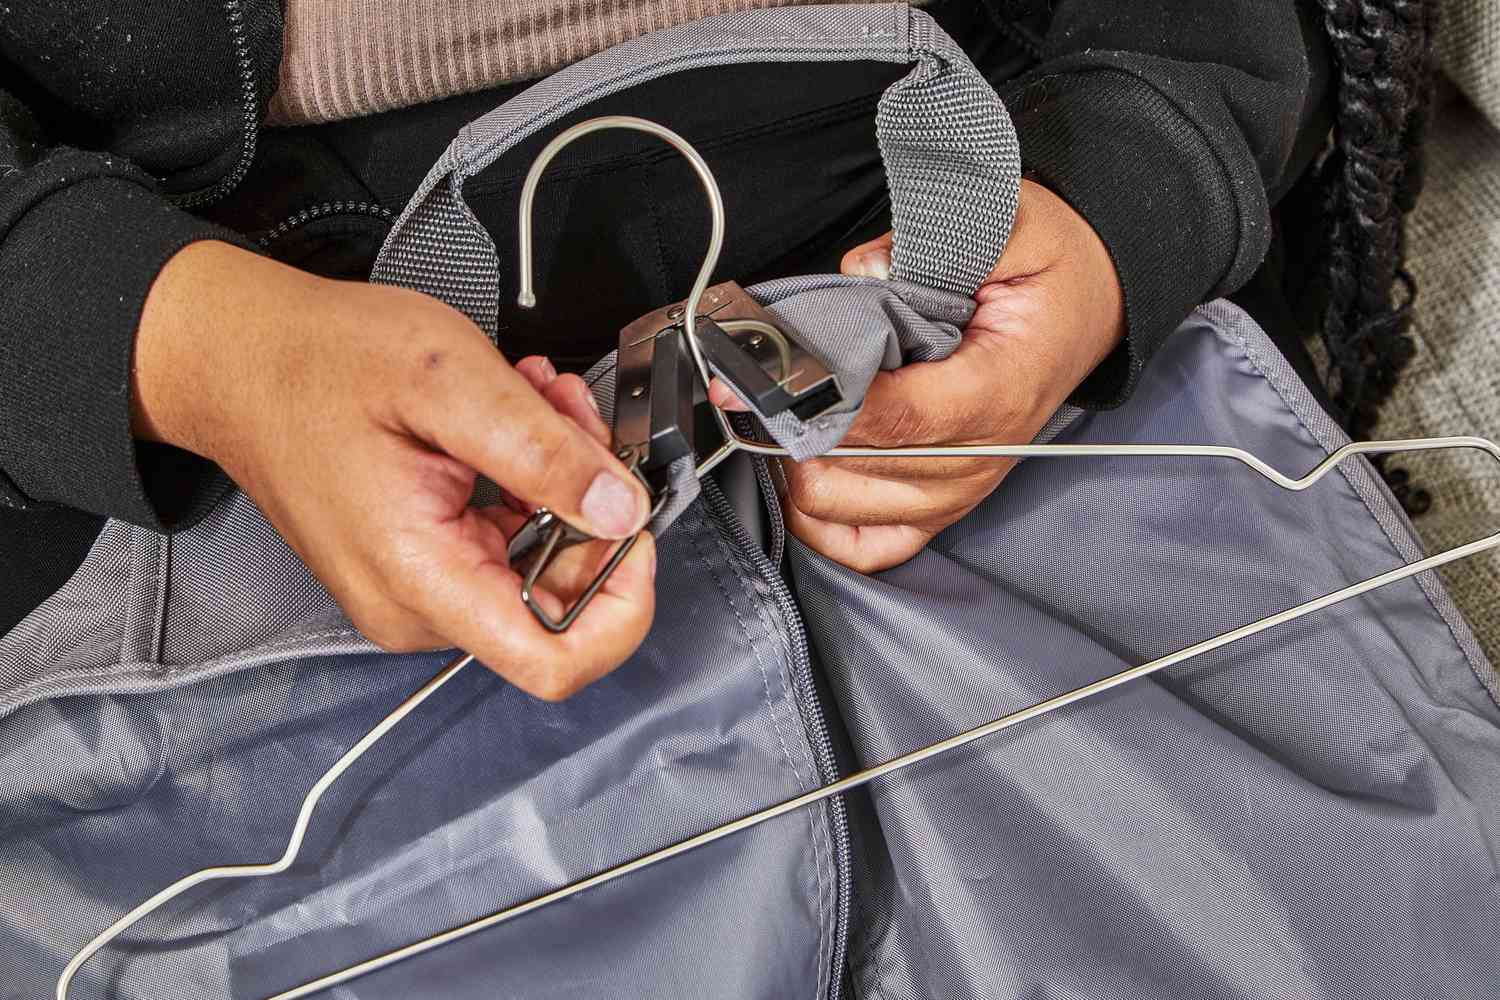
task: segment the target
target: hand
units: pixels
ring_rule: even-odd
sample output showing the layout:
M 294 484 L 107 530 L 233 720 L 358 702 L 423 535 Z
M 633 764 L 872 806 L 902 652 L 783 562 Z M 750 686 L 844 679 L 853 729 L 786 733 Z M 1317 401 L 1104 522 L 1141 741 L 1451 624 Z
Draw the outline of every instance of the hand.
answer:
M 1029 442 L 1078 385 L 1119 344 L 1125 328 L 1122 289 L 1107 249 L 1087 222 L 1055 194 L 1035 182 L 1023 181 L 1017 221 L 999 264 L 974 296 L 978 307 L 955 354 L 942 362 L 914 364 L 877 375 L 844 444 L 871 446 Z M 913 557 L 934 535 L 969 512 L 994 490 L 1015 463 L 1011 459 L 837 458 L 800 463 L 784 462 L 784 514 L 793 533 L 810 547 L 855 570 L 869 573 L 897 565 Z M 842 261 L 843 273 L 889 277 L 890 234 L 850 251 Z M 716 382 L 709 395 L 718 406 L 743 409 L 726 386 Z
M 507 541 L 532 505 L 546 505 L 573 524 L 603 538 L 626 538 L 640 529 L 649 513 L 646 492 L 606 448 L 608 435 L 577 376 L 558 376 L 539 358 L 512 369 L 469 319 L 433 298 L 401 288 L 320 279 L 223 243 L 199 242 L 178 253 L 161 272 L 148 297 L 137 338 L 133 425 L 136 437 L 175 444 L 216 461 L 252 498 L 369 639 L 396 652 L 459 646 L 526 691 L 547 700 L 562 699 L 616 667 L 643 640 L 653 616 L 655 551 L 652 538 L 643 536 L 575 624 L 561 636 L 547 632 L 519 600 L 520 577 L 507 566 Z M 559 615 L 610 547 L 595 543 L 575 549 L 538 599 Z M 484 473 L 519 502 L 513 507 L 469 508 L 477 473 Z

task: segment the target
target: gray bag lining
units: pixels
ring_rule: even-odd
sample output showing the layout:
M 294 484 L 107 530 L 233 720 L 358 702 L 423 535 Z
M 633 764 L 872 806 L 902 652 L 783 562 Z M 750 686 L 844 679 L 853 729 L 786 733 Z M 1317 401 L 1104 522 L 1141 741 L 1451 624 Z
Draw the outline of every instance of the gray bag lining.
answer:
M 1329 454 L 1350 441 L 1347 433 L 1320 407 L 1287 361 L 1243 310 L 1222 299 L 1199 308 L 1198 312 L 1243 349 L 1246 359 L 1265 378 L 1297 420 L 1301 428 Z M 1368 461 L 1361 458 L 1343 463 L 1339 470 L 1391 543 L 1395 555 L 1407 563 L 1421 558 L 1426 553 L 1408 517 Z M 1481 649 L 1474 634 L 1435 573 L 1428 572 L 1414 578 L 1448 628 L 1475 675 L 1494 701 L 1500 704 L 1500 677 Z
M 370 779 L 368 766 L 338 785 L 316 815 L 306 863 L 264 884 L 197 893 L 189 906 L 174 906 L 98 957 L 79 985 L 85 998 L 102 974 L 132 997 L 255 991 L 254 983 L 287 985 L 286 957 L 309 976 L 469 916 L 695 831 L 723 813 L 744 812 L 820 782 L 789 667 L 787 631 L 745 556 L 700 507 L 662 544 L 662 557 L 686 589 L 658 617 L 658 643 L 573 706 L 539 706 L 476 668 L 455 689 L 496 706 L 470 724 L 501 730 L 549 717 L 532 736 L 549 745 L 554 731 L 576 733 L 577 751 L 530 773 L 522 760 L 508 769 L 540 789 L 582 787 L 600 801 L 591 813 L 540 815 L 537 835 L 516 843 L 513 865 L 500 864 L 499 847 L 486 849 L 476 869 L 448 873 L 473 886 L 446 905 L 423 857 L 446 859 L 445 843 L 479 837 L 472 820 L 457 815 L 382 855 L 387 830 L 349 811 Z M 76 811 L 137 830 L 172 795 L 208 795 L 215 810 L 256 816 L 242 836 L 224 815 L 194 837 L 162 844 L 103 885 L 9 842 L 5 852 L 59 899 L 54 916 L 36 925 L 12 909 L 14 923 L 0 918 L 0 939 L 27 930 L 22 970 L 0 959 L 0 992 L 42 997 L 47 976 L 107 911 L 117 915 L 159 885 L 168 870 L 260 857 L 284 830 L 298 793 L 359 728 L 390 708 L 412 681 L 387 678 L 434 672 L 439 657 L 355 654 L 370 647 L 350 629 L 309 626 L 301 632 L 185 670 L 156 671 L 148 685 L 124 679 L 130 698 L 55 699 L 20 708 L 0 728 L 0 800 L 12 806 L 6 822 L 26 824 L 31 810 L 61 796 Z M 839 880 L 826 805 L 788 818 L 759 843 L 779 845 L 777 879 L 797 875 L 807 881 L 789 898 L 774 880 L 748 895 L 809 908 L 809 932 L 785 943 L 791 966 L 755 974 L 764 982 L 796 982 L 795 995 L 825 996 L 837 933 Z M 375 768 L 418 768 L 426 788 L 442 785 L 442 751 L 427 747 L 428 735 L 449 728 L 450 695 L 408 720 L 373 759 Z M 286 685 L 346 690 L 353 714 L 334 725 L 287 702 Z M 312 742 L 314 754 L 241 773 L 244 753 L 272 756 L 287 737 Z M 655 807 L 603 841 L 606 803 L 633 801 L 636 795 Z M 558 913 L 475 944 L 482 956 L 508 937 L 512 950 L 568 914 Z M 754 875 L 710 852 L 686 867 L 732 881 Z M 513 812 L 502 784 L 486 790 L 477 819 L 502 820 Z M 68 735 L 87 736 L 96 749 L 57 761 L 46 749 Z M 404 971 L 361 984 L 359 996 L 398 996 Z M 327 850 L 353 850 L 353 870 L 320 859 Z M 178 944 L 159 954 L 127 946 L 158 937 Z M 436 958 L 473 968 L 477 959 L 460 948 Z M 318 948 L 296 950 L 296 928 L 317 936 Z M 139 727 L 154 720 L 174 733 L 155 740 Z M 606 757 L 620 773 L 612 780 L 590 773 Z M 246 501 L 230 505 L 242 521 L 260 520 Z M 648 877 L 620 890 L 626 899 L 658 882 Z M 657 718 L 631 719 L 637 704 L 658 706 Z M 703 614 L 727 627 L 705 634 L 698 625 Z M 231 612 L 236 594 L 226 579 L 219 593 Z M 152 795 L 164 772 L 171 774 L 165 800 Z M 636 726 L 661 732 L 642 747 Z M 127 706 L 133 720 L 112 721 L 116 706 Z M 720 771 L 733 765 L 737 781 L 725 786 Z M 207 728 L 209 747 L 185 731 Z M 55 832 L 57 819 L 40 824 L 39 837 Z M 227 979 L 200 978 L 221 966 Z M 99 832 L 89 819 L 77 836 Z
M 1095 701 L 876 783 L 855 802 L 858 903 L 850 954 L 859 996 L 968 998 L 990 983 L 1000 995 L 1038 995 L 1043 983 L 1068 996 L 1455 996 L 1498 972 L 1493 948 L 1425 966 L 1409 949 L 1470 919 L 1500 912 L 1483 880 L 1497 823 L 1495 673 L 1431 573 L 1236 645 Z M 1308 494 L 1284 494 L 1241 469 L 1192 460 L 1044 459 L 1024 462 L 1011 482 L 910 564 L 871 578 L 858 577 L 791 542 L 792 578 L 855 747 L 854 767 L 865 766 L 1420 555 L 1407 522 L 1361 458 Z M 1073 440 L 1212 441 L 1245 446 L 1288 472 L 1301 472 L 1346 441 L 1260 330 L 1232 304 L 1202 307 L 1168 345 L 1132 405 L 1081 418 Z M 1309 829 L 1248 817 L 1243 828 L 1193 812 L 1206 800 L 1232 803 L 1243 771 L 1250 801 L 1294 796 L 1284 814 L 1314 821 Z M 1338 917 L 1311 929 L 1300 909 L 1278 925 L 1276 906 L 1343 912 L 1353 899 L 1366 911 L 1348 954 L 1378 956 L 1380 915 L 1394 951 L 1369 964 L 1342 958 Z M 1225 488 L 1240 502 L 1227 510 L 1267 509 L 1269 521 L 1215 523 L 1219 507 L 1174 506 L 1223 498 Z M 1214 877 L 1264 886 L 1252 898 L 1210 909 Z M 1060 901 L 1046 903 L 1026 871 L 1053 872 Z M 1108 882 L 1139 857 L 1145 890 Z M 1317 956 L 1305 970 L 1289 955 L 1258 952 L 1270 941 Z M 1342 852 L 1306 855 L 1340 841 L 1340 816 L 1356 821 Z M 1267 962 L 1240 964 L 1233 947 L 1241 937 Z M 1101 811 L 1118 816 L 1109 842 L 1097 842 Z M 1327 865 L 1326 903 L 1315 902 L 1318 864 Z M 1276 860 L 1283 839 L 1300 860 L 1291 870 Z M 1457 947 L 1470 948 L 1484 930 L 1453 934 Z M 1431 928 L 1402 907 L 1431 906 Z M 1136 795 L 1151 823 L 1130 822 Z M 1463 890 L 1452 899 L 1424 894 L 1437 886 Z M 1054 923 L 1065 910 L 1088 932 Z M 1224 428 L 1225 412 L 1256 424 Z M 1177 849 L 1185 884 L 1172 883 Z M 1153 899 L 1176 907 L 1152 914 Z

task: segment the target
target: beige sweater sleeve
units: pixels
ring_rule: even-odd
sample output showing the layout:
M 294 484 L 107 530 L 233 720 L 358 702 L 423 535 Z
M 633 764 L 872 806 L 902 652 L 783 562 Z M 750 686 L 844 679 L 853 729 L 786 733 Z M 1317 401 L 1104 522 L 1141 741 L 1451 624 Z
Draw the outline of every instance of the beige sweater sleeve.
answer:
M 269 122 L 274 125 L 306 124 L 351 118 L 546 75 L 565 65 L 642 34 L 715 14 L 754 8 L 786 5 L 794 0 L 422 0 L 287 0 L 279 88 L 270 105 Z

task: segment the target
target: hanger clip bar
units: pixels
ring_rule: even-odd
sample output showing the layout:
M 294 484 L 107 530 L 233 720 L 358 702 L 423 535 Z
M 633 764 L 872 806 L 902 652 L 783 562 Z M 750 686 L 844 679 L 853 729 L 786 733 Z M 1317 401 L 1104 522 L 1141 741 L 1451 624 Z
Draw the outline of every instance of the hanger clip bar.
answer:
M 838 377 L 813 353 L 803 346 L 793 331 L 769 313 L 735 282 L 726 282 L 708 289 L 703 302 L 710 307 L 723 302 L 710 313 L 700 314 L 696 326 L 699 349 L 716 374 L 763 418 L 789 411 L 803 421 L 811 421 L 844 401 Z

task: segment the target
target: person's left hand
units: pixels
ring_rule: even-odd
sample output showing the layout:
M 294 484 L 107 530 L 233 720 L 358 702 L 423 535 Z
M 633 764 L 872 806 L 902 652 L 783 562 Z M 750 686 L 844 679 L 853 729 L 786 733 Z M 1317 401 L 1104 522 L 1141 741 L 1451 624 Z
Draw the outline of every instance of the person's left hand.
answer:
M 1018 217 L 1000 262 L 975 295 L 978 307 L 955 354 L 940 362 L 913 364 L 877 375 L 844 444 L 872 446 L 993 443 L 1027 443 L 1081 382 L 1119 344 L 1125 329 L 1123 294 L 1109 252 L 1089 224 L 1063 200 L 1039 184 L 1023 180 Z M 790 529 L 804 543 L 845 566 L 869 574 L 909 560 L 937 533 L 969 512 L 992 492 L 1015 463 L 1011 458 L 836 458 L 783 464 L 785 484 L 783 507 Z M 889 275 L 891 238 L 889 234 L 846 253 L 841 266 L 843 273 L 885 277 Z M 745 409 L 726 386 L 715 380 L 709 399 L 726 409 Z

